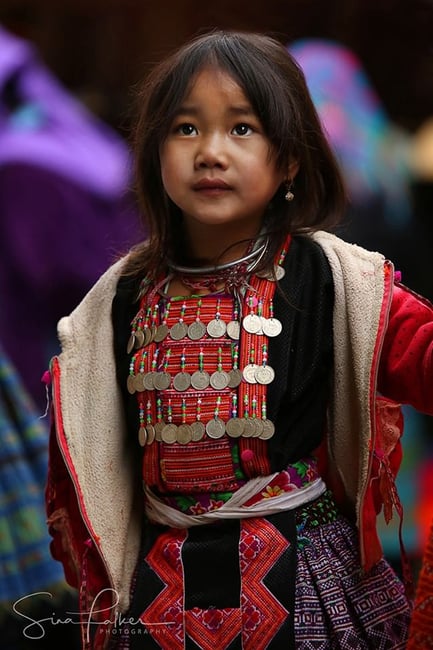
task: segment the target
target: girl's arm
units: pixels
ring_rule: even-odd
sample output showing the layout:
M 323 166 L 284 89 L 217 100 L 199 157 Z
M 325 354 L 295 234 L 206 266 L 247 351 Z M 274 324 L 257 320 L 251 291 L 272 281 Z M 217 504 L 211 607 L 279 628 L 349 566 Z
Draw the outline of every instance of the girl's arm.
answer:
M 433 416 L 433 305 L 423 298 L 415 294 L 405 287 L 398 284 L 394 289 L 392 303 L 380 361 L 378 380 L 378 389 L 383 395 L 403 404 L 409 404 L 420 411 Z

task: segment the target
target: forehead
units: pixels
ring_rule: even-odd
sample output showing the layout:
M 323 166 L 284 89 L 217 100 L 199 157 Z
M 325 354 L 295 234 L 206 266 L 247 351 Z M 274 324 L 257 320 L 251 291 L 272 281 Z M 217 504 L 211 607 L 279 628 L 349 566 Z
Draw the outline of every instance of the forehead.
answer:
M 225 70 L 213 67 L 206 67 L 197 72 L 189 85 L 182 103 L 187 103 L 197 101 L 201 101 L 218 97 L 219 101 L 238 102 L 249 104 L 247 96 L 237 80 Z

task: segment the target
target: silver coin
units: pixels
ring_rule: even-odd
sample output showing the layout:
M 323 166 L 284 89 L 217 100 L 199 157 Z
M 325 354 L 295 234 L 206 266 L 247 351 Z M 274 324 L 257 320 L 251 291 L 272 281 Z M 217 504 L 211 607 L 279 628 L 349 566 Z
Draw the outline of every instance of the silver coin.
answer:
M 155 388 L 154 383 L 154 379 L 158 373 L 155 371 L 150 371 L 143 374 L 143 385 L 145 390 L 154 390 Z
M 278 281 L 282 279 L 285 275 L 285 271 L 283 267 L 279 265 L 276 265 L 274 269 L 276 278 Z
M 188 328 L 185 322 L 180 322 L 179 320 L 179 322 L 173 325 L 170 329 L 170 337 L 174 340 L 180 340 L 186 336 L 188 332 Z
M 249 333 L 256 334 L 261 333 L 262 329 L 262 324 L 261 319 L 258 315 L 254 314 L 249 314 L 244 317 L 242 321 L 242 325 L 245 331 Z
M 201 421 L 198 420 L 192 423 L 191 423 L 190 427 L 192 431 L 192 441 L 197 441 L 201 440 L 204 436 L 206 431 L 205 426 Z
M 259 367 L 257 364 L 252 363 L 247 365 L 243 368 L 242 374 L 245 381 L 251 384 L 257 383 L 257 381 L 255 375 L 256 372 Z
M 134 347 L 137 349 L 143 347 L 145 340 L 145 335 L 142 329 L 140 329 L 135 332 L 135 342 Z
M 238 340 L 240 337 L 240 325 L 239 321 L 235 321 L 233 320 L 228 323 L 227 324 L 227 333 L 230 338 L 234 340 Z
M 161 438 L 164 443 L 171 444 L 176 442 L 177 436 L 177 426 L 173 423 L 167 423 L 163 428 L 161 432 Z
M 219 371 L 217 370 L 211 374 L 210 379 L 210 385 L 216 390 L 222 390 L 228 386 L 229 380 L 230 378 L 228 373 L 224 371 Z
M 170 373 L 164 371 L 162 372 L 157 372 L 153 378 L 153 382 L 155 389 L 160 390 L 165 390 L 169 388 L 171 384 L 171 377 Z
M 152 338 L 150 330 L 148 326 L 146 326 L 143 331 L 143 346 L 147 346 L 152 340 Z
M 215 439 L 219 439 L 224 435 L 225 431 L 225 425 L 223 421 L 219 418 L 214 418 L 206 423 L 206 432 L 209 437 Z
M 205 389 L 209 386 L 210 380 L 210 376 L 206 371 L 202 371 L 198 370 L 193 373 L 191 377 L 191 385 L 197 390 L 201 390 Z
M 254 423 L 255 430 L 253 436 L 254 437 L 260 437 L 264 429 L 261 418 L 254 417 L 252 419 Z
M 187 333 L 189 339 L 194 340 L 199 340 L 205 336 L 206 332 L 206 328 L 205 324 L 201 321 L 195 321 L 189 325 Z
M 241 437 L 244 429 L 244 418 L 233 417 L 226 422 L 226 431 L 229 436 L 233 438 Z
M 140 446 L 144 447 L 146 445 L 147 437 L 147 432 L 145 427 L 141 426 L 139 429 L 138 436 L 138 438 Z
M 127 379 L 127 389 L 128 391 L 131 395 L 135 393 L 136 390 L 135 381 L 136 378 L 135 375 L 129 375 Z
M 274 379 L 275 377 L 275 372 L 271 366 L 267 365 L 263 366 L 258 366 L 258 367 L 255 373 L 255 376 L 257 383 L 264 385 L 270 384 Z
M 241 383 L 242 379 L 242 373 L 240 369 L 238 368 L 234 369 L 234 368 L 229 371 L 229 378 L 228 387 L 233 388 L 235 388 Z
M 226 323 L 219 318 L 212 319 L 207 325 L 207 333 L 213 338 L 219 338 L 225 335 L 226 331 Z
M 166 425 L 167 424 L 163 421 L 159 421 L 154 425 L 155 435 L 155 440 L 161 443 L 162 439 L 162 438 L 161 434 L 163 429 Z
M 243 431 L 242 436 L 247 438 L 254 437 L 255 431 L 256 433 L 256 428 L 255 423 L 253 418 L 244 418 L 244 427 Z
M 173 385 L 176 390 L 180 392 L 187 390 L 191 384 L 191 374 L 182 371 L 177 373 L 173 379 Z
M 133 333 L 132 332 L 128 340 L 127 347 L 127 354 L 130 354 L 134 348 L 135 346 L 135 334 Z
M 183 423 L 178 426 L 177 430 L 176 439 L 178 443 L 182 444 L 186 444 L 192 441 L 192 430 L 189 424 Z
M 153 324 L 148 328 L 149 332 L 149 343 L 154 341 L 158 327 L 154 324 Z
M 152 424 L 148 424 L 147 426 L 146 424 L 147 439 L 146 444 L 149 445 L 153 443 L 155 439 L 155 428 Z
M 274 318 L 262 318 L 262 329 L 264 334 L 269 337 L 273 337 L 277 336 L 281 333 L 282 329 L 282 323 L 278 319 Z
M 167 337 L 169 333 L 169 329 L 167 325 L 165 324 L 159 324 L 157 328 L 154 337 L 154 341 L 158 343 L 161 342 Z
M 144 391 L 143 378 L 144 373 L 139 372 L 135 377 L 134 379 L 135 391 L 140 392 Z
M 265 440 L 269 439 L 274 435 L 275 431 L 275 427 L 272 421 L 268 419 L 263 419 L 262 422 L 263 426 L 263 430 L 260 436 L 261 439 Z

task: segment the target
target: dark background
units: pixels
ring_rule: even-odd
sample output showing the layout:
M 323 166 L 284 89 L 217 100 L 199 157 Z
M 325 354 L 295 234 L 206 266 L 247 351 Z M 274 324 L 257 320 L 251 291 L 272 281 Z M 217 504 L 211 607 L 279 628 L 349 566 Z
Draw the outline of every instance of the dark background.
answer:
M 391 119 L 409 131 L 414 132 L 425 119 L 433 114 L 433 0 L 217 0 L 202 2 L 182 0 L 0 0 L 0 21 L 10 30 L 33 41 L 47 64 L 65 84 L 100 116 L 121 131 L 128 127 L 128 113 L 133 85 L 147 68 L 192 35 L 212 27 L 245 29 L 270 32 L 285 44 L 302 37 L 318 37 L 334 39 L 352 49 L 361 60 Z

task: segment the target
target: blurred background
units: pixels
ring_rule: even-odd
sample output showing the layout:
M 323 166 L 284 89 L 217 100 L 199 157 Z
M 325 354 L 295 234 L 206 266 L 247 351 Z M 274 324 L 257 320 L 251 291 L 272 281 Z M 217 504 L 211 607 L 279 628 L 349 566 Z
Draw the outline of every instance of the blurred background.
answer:
M 43 640 L 23 640 L 23 619 L 11 616 L 11 602 L 38 587 L 56 594 L 56 602 L 40 603 L 40 610 L 61 613 L 76 606 L 74 597 L 64 585 L 57 564 L 48 568 L 42 502 L 47 435 L 45 386 L 41 379 L 52 355 L 57 351 L 56 320 L 72 309 L 110 263 L 143 235 L 139 227 L 132 185 L 128 139 L 135 86 L 152 65 L 190 37 L 214 27 L 269 32 L 289 48 L 303 69 L 314 101 L 344 172 L 351 200 L 340 236 L 381 252 L 394 261 L 405 285 L 433 300 L 433 0 L 222 0 L 212 3 L 182 0 L 0 0 L 0 355 L 7 382 L 1 392 L 0 427 L 0 582 L 7 586 L 0 594 L 0 627 L 5 650 L 46 647 L 55 627 L 48 624 Z M 403 538 L 416 575 L 433 512 L 433 428 L 431 420 L 405 407 L 404 459 L 398 485 L 405 512 Z M 386 553 L 399 571 L 398 517 L 388 526 L 380 525 Z M 27 490 L 37 497 L 29 509 L 25 493 L 4 470 L 12 461 L 20 466 Z M 77 648 L 78 639 L 59 625 L 53 639 Z M 33 580 L 23 579 L 30 571 Z

